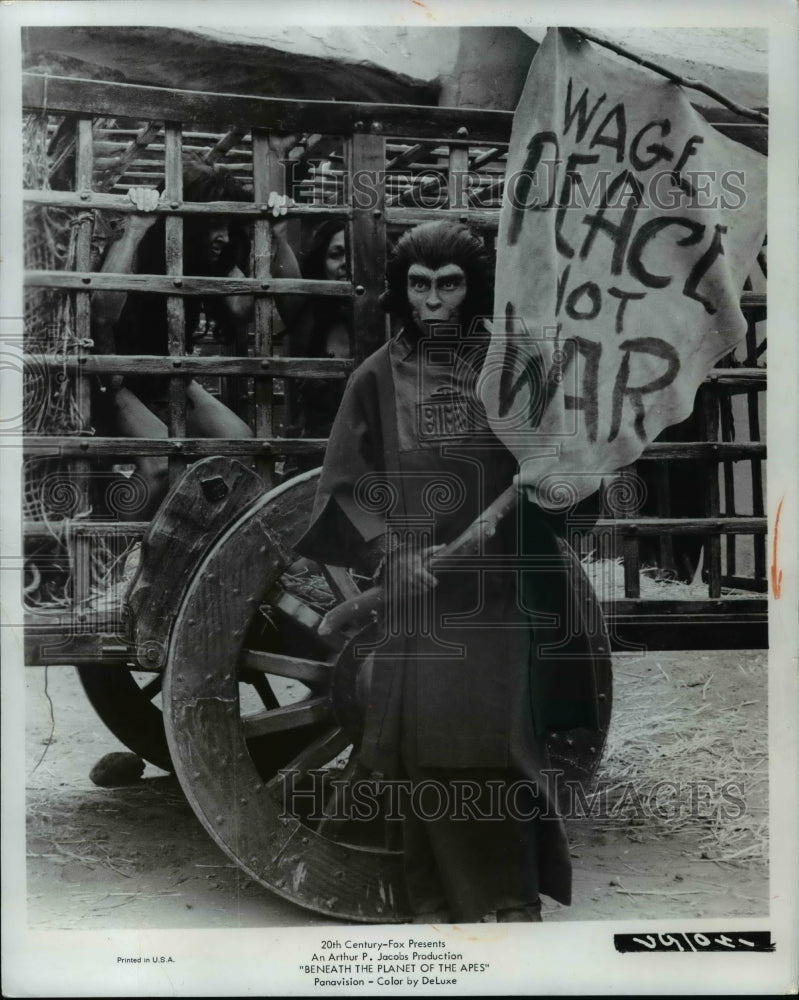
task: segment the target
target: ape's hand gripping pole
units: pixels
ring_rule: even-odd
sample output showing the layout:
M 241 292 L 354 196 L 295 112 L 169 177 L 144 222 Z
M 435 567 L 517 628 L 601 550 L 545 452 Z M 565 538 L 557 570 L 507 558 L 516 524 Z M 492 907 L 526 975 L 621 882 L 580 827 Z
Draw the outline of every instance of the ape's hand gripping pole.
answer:
M 482 551 L 483 543 L 495 534 L 498 523 L 515 507 L 518 496 L 518 487 L 513 483 L 497 497 L 476 520 L 455 539 L 436 553 L 430 560 L 430 569 L 434 571 L 443 560 L 452 556 L 475 555 Z M 334 607 L 325 615 L 318 629 L 320 635 L 329 635 L 337 632 L 355 633 L 372 621 L 383 607 L 385 600 L 385 587 L 378 585 Z

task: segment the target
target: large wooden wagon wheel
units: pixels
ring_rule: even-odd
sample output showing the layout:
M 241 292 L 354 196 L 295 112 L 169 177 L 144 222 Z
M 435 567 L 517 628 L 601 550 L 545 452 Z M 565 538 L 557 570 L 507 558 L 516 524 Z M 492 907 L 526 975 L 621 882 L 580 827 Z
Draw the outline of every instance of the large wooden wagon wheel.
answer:
M 183 588 L 209 544 L 243 508 L 264 495 L 262 480 L 242 465 L 219 457 L 196 462 L 166 499 L 143 541 L 139 570 L 127 595 L 133 643 L 128 662 L 94 662 L 77 665 L 78 676 L 91 705 L 110 731 L 129 749 L 163 770 L 173 770 L 164 727 L 162 704 L 166 642 Z M 270 775 L 295 754 L 308 736 L 308 726 L 297 732 L 286 731 L 279 734 L 253 734 L 248 741 L 248 751 L 262 772 Z M 242 703 L 272 708 L 277 699 L 261 671 L 243 671 L 246 686 L 241 693 Z M 291 628 L 283 630 L 283 640 L 291 643 Z M 301 648 L 302 636 L 294 636 L 294 644 Z
M 331 917 L 377 923 L 402 921 L 407 915 L 402 879 L 402 856 L 394 825 L 378 817 L 371 822 L 350 821 L 341 806 L 351 779 L 359 777 L 358 744 L 362 700 L 360 689 L 368 662 L 358 658 L 364 636 L 320 635 L 317 627 L 328 608 L 358 593 L 358 582 L 349 573 L 298 558 L 292 548 L 308 523 L 318 471 L 291 480 L 261 498 L 222 533 L 199 564 L 185 592 L 171 633 L 163 694 L 165 726 L 173 767 L 194 810 L 216 843 L 254 879 L 294 903 Z M 603 719 L 599 729 L 572 743 L 563 758 L 571 775 L 585 777 L 598 763 L 610 714 L 610 666 L 607 637 L 602 628 L 583 636 L 583 651 L 597 667 Z M 579 615 L 602 618 L 586 579 Z M 261 704 L 247 704 L 240 693 L 255 687 Z M 295 794 L 288 802 L 289 785 Z

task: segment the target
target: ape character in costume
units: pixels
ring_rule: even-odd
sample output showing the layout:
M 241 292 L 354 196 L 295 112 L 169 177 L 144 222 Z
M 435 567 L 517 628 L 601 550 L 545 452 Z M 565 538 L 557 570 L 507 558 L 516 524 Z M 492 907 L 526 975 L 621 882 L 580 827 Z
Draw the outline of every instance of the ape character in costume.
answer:
M 542 771 L 548 765 L 542 737 L 551 725 L 593 725 L 596 700 L 592 676 L 576 673 L 564 684 L 537 671 L 534 624 L 566 607 L 566 576 L 561 571 L 520 571 L 516 553 L 537 553 L 554 565 L 560 558 L 556 534 L 558 521 L 524 500 L 485 544 L 482 560 L 431 572 L 428 561 L 436 548 L 456 538 L 514 480 L 516 461 L 490 431 L 476 390 L 489 339 L 479 318 L 492 315 L 492 269 L 483 244 L 463 226 L 436 221 L 413 228 L 399 240 L 389 263 L 383 305 L 402 320 L 402 330 L 353 372 L 331 432 L 310 527 L 298 545 L 299 552 L 317 560 L 372 572 L 386 583 L 388 616 L 394 623 L 374 649 L 360 762 L 384 779 L 401 778 L 419 790 L 422 783 L 437 782 L 449 806 L 442 816 L 435 794 L 428 809 L 422 797 L 404 813 L 402 823 L 407 893 L 416 921 L 540 920 L 540 891 L 567 905 L 571 895 L 571 867 L 564 829 Z M 478 797 L 466 809 L 457 807 L 466 786 Z

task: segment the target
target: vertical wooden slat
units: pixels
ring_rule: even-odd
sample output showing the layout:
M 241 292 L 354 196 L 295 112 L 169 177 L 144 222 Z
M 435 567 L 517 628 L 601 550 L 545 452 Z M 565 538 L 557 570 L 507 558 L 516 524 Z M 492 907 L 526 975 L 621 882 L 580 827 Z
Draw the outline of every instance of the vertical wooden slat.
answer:
M 670 485 L 670 471 L 668 462 L 654 463 L 654 478 L 656 497 L 657 516 L 667 518 L 671 516 Z M 669 573 L 674 573 L 675 567 L 673 540 L 673 535 L 661 535 L 658 540 L 659 546 L 659 560 L 661 568 Z
M 765 500 L 761 459 L 752 459 L 751 464 L 753 516 L 765 516 Z M 750 441 L 761 441 L 759 410 L 759 391 L 747 391 L 747 409 L 749 436 Z M 766 535 L 753 536 L 754 564 L 754 574 L 756 579 L 766 579 Z M 745 366 L 756 367 L 758 362 L 756 325 L 750 313 L 747 317 L 746 350 Z M 748 278 L 744 289 L 751 289 L 751 282 Z
M 167 122 L 165 126 L 165 199 L 171 204 L 179 204 L 183 199 L 182 140 L 182 129 L 180 123 Z M 167 296 L 168 349 L 170 357 L 183 356 L 186 352 L 185 305 L 181 295 Z M 179 216 L 168 216 L 165 225 L 165 239 L 166 271 L 168 275 L 175 276 L 177 285 L 183 273 L 183 219 Z M 186 437 L 186 381 L 178 376 L 170 378 L 168 428 L 170 437 Z M 170 484 L 174 483 L 186 468 L 186 459 L 182 456 L 176 455 L 169 458 L 169 474 Z
M 724 461 L 723 466 L 724 496 L 725 516 L 732 516 L 736 514 L 736 506 L 734 472 L 732 461 Z M 735 440 L 731 397 L 729 391 L 724 391 L 719 400 L 721 411 L 720 415 L 722 440 L 728 442 Z M 732 576 L 736 574 L 737 561 L 736 554 L 736 535 L 730 532 L 726 537 L 726 561 L 725 570 L 727 575 Z
M 248 423 L 254 420 L 254 416 L 248 412 L 249 406 L 248 389 L 250 380 L 243 378 L 220 378 L 219 398 L 226 406 Z M 248 129 L 236 126 L 230 129 L 203 157 L 204 162 L 212 165 L 223 159 L 248 133 Z M 246 324 L 236 322 L 233 341 L 225 346 L 224 353 L 239 357 L 248 355 L 248 329 Z
M 764 480 L 761 459 L 752 459 L 751 464 L 753 508 L 753 516 L 764 516 L 765 510 Z M 747 405 L 750 441 L 761 441 L 759 410 L 759 393 L 751 390 L 747 395 Z M 757 579 L 766 579 L 766 536 L 758 535 L 753 538 L 754 552 L 754 574 Z
M 270 191 L 279 188 L 277 173 L 280 166 L 268 143 L 268 133 L 254 129 L 252 137 L 253 155 L 253 194 L 256 203 L 266 204 Z M 272 378 L 255 379 L 254 391 L 255 407 L 255 436 L 261 439 L 274 436 L 273 390 Z M 274 312 L 271 296 L 257 295 L 255 301 L 255 353 L 257 357 L 269 357 L 272 353 Z M 272 241 L 271 226 L 268 218 L 265 214 L 254 222 L 253 258 L 254 276 L 268 282 L 271 271 Z M 269 489 L 274 483 L 274 459 L 259 457 L 256 461 L 256 470 L 264 480 Z
M 90 118 L 81 117 L 77 123 L 76 191 L 80 192 L 90 192 L 92 183 L 93 155 L 92 123 Z M 92 217 L 88 210 L 79 214 L 78 221 L 75 254 L 75 269 L 89 271 L 91 267 L 91 251 Z M 81 345 L 85 343 L 91 336 L 90 292 L 75 292 L 75 334 Z M 79 378 L 77 385 L 77 402 L 80 414 L 81 428 L 85 430 L 89 428 L 91 420 L 90 403 L 90 386 L 88 378 Z M 78 347 L 79 352 L 85 354 L 87 350 L 82 346 Z
M 239 378 L 220 378 L 220 399 L 235 413 L 251 426 L 254 426 L 255 417 L 254 413 L 250 412 L 252 402 L 249 395 L 251 380 L 239 376 Z M 248 324 L 236 322 L 232 344 L 228 345 L 225 353 L 237 357 L 247 357 L 249 353 L 249 333 Z
M 92 122 L 91 117 L 82 117 L 77 121 L 75 189 L 80 193 L 90 191 L 92 186 L 93 158 L 93 145 Z M 74 550 L 74 604 L 78 609 L 88 600 L 91 586 L 91 569 L 90 550 L 86 540 L 82 544 L 76 542 Z M 92 216 L 88 210 L 80 213 L 78 218 L 75 251 L 75 269 L 79 271 L 91 271 L 91 252 Z M 88 352 L 83 345 L 89 341 L 91 334 L 91 307 L 90 292 L 75 292 L 75 336 L 78 342 L 78 355 L 84 355 Z M 76 381 L 76 400 L 81 430 L 87 431 L 91 426 L 91 405 L 90 380 L 86 377 L 78 377 Z M 88 462 L 79 460 L 71 464 L 71 473 L 74 477 L 79 493 L 79 505 L 75 513 L 83 513 L 89 509 L 89 483 L 90 467 Z
M 384 287 L 386 260 L 385 193 L 385 139 L 379 134 L 364 134 L 356 133 L 347 144 L 349 199 L 354 211 L 349 227 L 352 278 L 356 292 L 353 304 L 354 359 L 356 366 L 385 342 L 387 321 L 378 301 Z M 356 178 L 363 179 L 356 189 L 352 181 Z
M 624 593 L 627 598 L 640 598 L 640 555 L 639 540 L 634 528 L 630 533 L 625 533 L 622 538 L 622 550 L 624 578 Z M 627 519 L 631 516 L 626 504 L 612 503 L 610 514 L 620 519 Z M 635 473 L 635 467 L 631 466 L 626 470 L 619 470 L 622 475 L 626 472 Z
M 450 208 L 465 211 L 467 207 L 466 200 L 466 187 L 469 164 L 469 158 L 468 149 L 464 147 L 452 147 L 449 152 L 448 173 L 448 204 Z
M 715 385 L 704 385 L 700 390 L 700 403 L 705 441 L 718 442 L 719 428 L 718 399 Z M 709 597 L 716 598 L 721 597 L 721 536 L 717 533 L 706 536 L 705 545 L 705 560 L 708 570 Z M 717 461 L 709 460 L 706 467 L 705 480 L 705 514 L 710 517 L 719 517 L 720 511 L 719 468 Z
M 624 576 L 625 598 L 640 598 L 640 574 L 639 543 L 637 535 L 630 534 L 625 536 L 623 544 L 623 556 Z
M 251 427 L 256 427 L 256 389 L 259 384 L 256 380 L 252 398 L 250 394 L 252 380 L 245 378 L 220 378 L 220 397 L 227 406 Z M 228 132 L 205 157 L 206 162 L 213 163 L 225 156 L 229 150 L 248 135 L 249 129 L 242 127 L 232 127 Z M 249 353 L 249 323 L 235 322 L 233 343 L 227 347 L 227 352 L 239 357 L 246 357 Z M 257 274 L 254 265 L 255 247 L 250 247 L 250 274 Z M 255 168 L 255 141 L 253 136 L 253 153 L 254 174 L 257 178 L 258 172 Z M 272 322 L 270 313 L 269 326 Z

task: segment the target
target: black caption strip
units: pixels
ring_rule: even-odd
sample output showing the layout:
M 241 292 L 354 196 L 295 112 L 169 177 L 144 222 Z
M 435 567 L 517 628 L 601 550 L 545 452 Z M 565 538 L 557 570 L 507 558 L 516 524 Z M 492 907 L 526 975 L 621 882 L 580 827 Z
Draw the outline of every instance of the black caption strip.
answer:
M 637 952 L 664 952 L 668 951 L 715 952 L 735 951 L 744 952 L 772 952 L 776 949 L 769 932 L 698 932 L 614 934 L 614 944 L 617 951 L 622 953 Z

